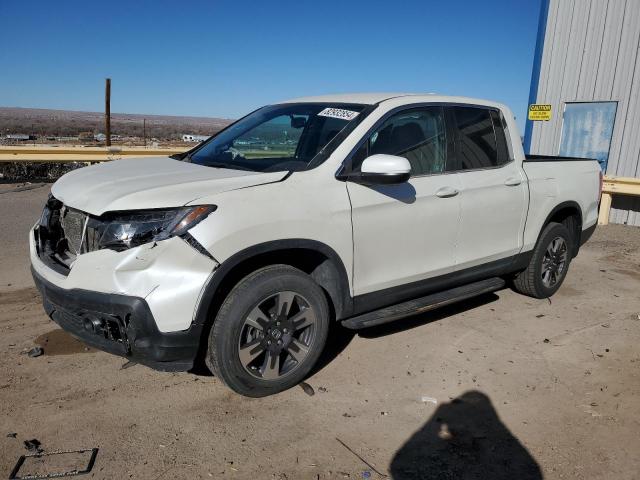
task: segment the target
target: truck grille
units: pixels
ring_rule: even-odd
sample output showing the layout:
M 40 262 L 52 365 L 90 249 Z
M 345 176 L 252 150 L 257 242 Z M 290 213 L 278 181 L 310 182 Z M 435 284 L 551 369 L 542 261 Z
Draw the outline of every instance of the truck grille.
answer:
M 85 232 L 85 237 L 84 244 L 86 252 L 90 252 L 95 251 L 100 249 L 99 244 L 100 238 L 102 233 L 95 225 L 91 225 L 92 222 L 88 222 Z
M 67 275 L 71 265 L 78 255 L 88 251 L 85 231 L 87 227 L 88 214 L 65 206 L 51 195 L 44 208 L 40 219 L 33 232 L 36 245 L 37 254 L 44 263 L 59 273 Z M 92 246 L 95 246 L 95 232 L 92 237 Z
M 69 250 L 76 255 L 80 254 L 84 235 L 84 231 L 86 223 L 87 215 L 82 212 L 64 207 L 62 207 L 60 220 L 65 239 L 67 240 Z

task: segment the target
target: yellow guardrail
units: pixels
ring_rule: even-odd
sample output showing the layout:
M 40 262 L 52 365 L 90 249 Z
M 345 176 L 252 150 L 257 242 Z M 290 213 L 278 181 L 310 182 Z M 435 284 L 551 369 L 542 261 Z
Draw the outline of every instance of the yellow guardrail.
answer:
M 608 225 L 611 205 L 612 203 L 613 195 L 619 195 L 640 196 L 640 178 L 621 177 L 605 176 L 603 182 L 603 186 L 598 221 L 598 225 Z
M 10 146 L 0 146 L 0 162 L 53 162 L 57 163 L 82 161 L 91 162 L 96 162 L 116 160 L 126 157 L 145 157 L 166 156 L 186 151 L 188 147 L 153 148 L 137 147 L 84 147 L 26 146 L 18 147 Z

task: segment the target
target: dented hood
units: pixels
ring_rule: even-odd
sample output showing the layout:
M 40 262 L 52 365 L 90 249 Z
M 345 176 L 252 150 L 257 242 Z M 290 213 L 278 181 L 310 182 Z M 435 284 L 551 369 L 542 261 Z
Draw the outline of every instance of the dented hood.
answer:
M 277 172 L 265 173 L 207 167 L 171 159 L 167 157 L 117 160 L 78 169 L 64 175 L 52 186 L 52 194 L 66 205 L 97 216 L 108 211 L 176 207 L 191 203 L 204 196 L 208 196 L 226 191 L 279 181 L 285 177 L 288 172 Z

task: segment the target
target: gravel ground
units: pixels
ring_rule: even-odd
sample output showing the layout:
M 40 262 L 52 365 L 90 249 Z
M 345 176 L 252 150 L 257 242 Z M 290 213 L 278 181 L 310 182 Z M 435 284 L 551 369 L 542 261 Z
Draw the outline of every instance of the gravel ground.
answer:
M 0 291 L 8 289 L 13 290 L 33 286 L 29 266 L 28 232 L 38 219 L 50 190 L 50 184 L 42 183 L 22 184 L 0 184 L 0 244 L 2 248 L 0 255 L 2 267 L 0 271 Z
M 247 399 L 232 393 L 211 375 L 187 373 L 160 373 L 138 365 L 123 370 L 124 359 L 86 348 L 60 330 L 43 313 L 36 291 L 29 278 L 26 233 L 37 217 L 49 186 L 14 192 L 16 185 L 0 185 L 0 356 L 0 475 L 8 475 L 19 456 L 26 453 L 23 440 L 39 439 L 45 451 L 99 447 L 92 478 L 141 478 L 332 479 L 336 478 L 453 479 L 638 479 L 640 460 L 640 229 L 616 225 L 600 228 L 572 264 L 565 284 L 550 301 L 529 299 L 507 289 L 435 312 L 355 334 L 336 328 L 320 368 L 307 380 L 308 386 L 263 399 Z M 45 354 L 33 359 L 24 353 L 39 344 Z

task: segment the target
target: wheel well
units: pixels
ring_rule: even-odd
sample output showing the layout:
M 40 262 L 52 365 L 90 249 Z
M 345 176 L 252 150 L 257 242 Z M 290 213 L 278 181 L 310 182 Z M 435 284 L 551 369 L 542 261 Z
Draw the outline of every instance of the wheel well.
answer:
M 552 222 L 560 223 L 564 225 L 570 232 L 574 241 L 574 246 L 573 244 L 574 251 L 573 256 L 577 255 L 580 245 L 580 240 L 582 232 L 582 217 L 579 208 L 573 205 L 567 205 L 555 210 L 549 217 L 545 223 L 545 226 Z
M 289 265 L 309 274 L 324 291 L 334 318 L 342 318 L 347 308 L 350 299 L 348 281 L 342 264 L 336 266 L 336 261 L 326 254 L 315 249 L 295 247 L 296 248 L 284 248 L 257 253 L 250 256 L 244 256 L 241 261 L 233 261 L 233 265 L 229 268 L 224 269 L 225 261 L 213 276 L 222 275 L 213 287 L 213 295 L 207 299 L 203 298 L 209 304 L 202 306 L 207 308 L 205 321 L 214 318 L 221 304 L 235 285 L 252 272 L 269 265 L 282 264 Z
M 329 249 L 326 254 L 314 248 L 297 247 L 260 251 L 260 246 L 256 247 L 257 252 L 250 255 L 240 252 L 221 264 L 213 275 L 212 280 L 205 290 L 199 306 L 195 322 L 202 324 L 200 347 L 196 362 L 202 365 L 206 352 L 209 332 L 219 309 L 230 291 L 245 277 L 256 270 L 270 265 L 283 264 L 297 268 L 310 275 L 321 288 L 325 294 L 330 311 L 331 318 L 336 319 L 344 318 L 351 311 L 352 305 L 348 281 L 344 267 L 336 253 Z M 241 256 L 241 260 L 236 259 Z

